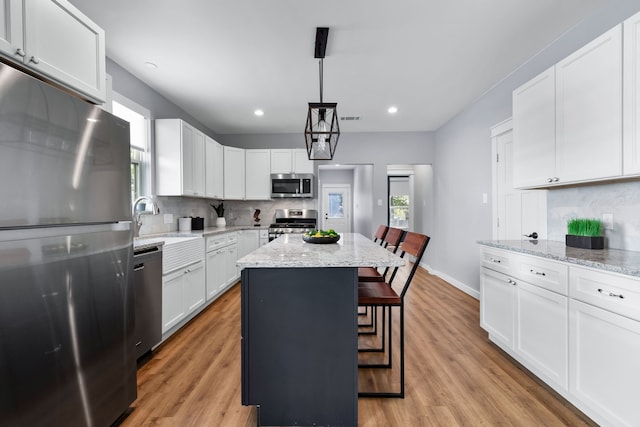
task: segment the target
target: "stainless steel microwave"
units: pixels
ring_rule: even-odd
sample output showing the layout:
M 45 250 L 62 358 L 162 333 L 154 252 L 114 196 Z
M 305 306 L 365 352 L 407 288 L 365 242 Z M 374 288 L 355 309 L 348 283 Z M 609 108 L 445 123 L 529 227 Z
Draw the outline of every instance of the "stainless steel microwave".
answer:
M 314 175 L 310 174 L 271 174 L 271 198 L 314 198 Z

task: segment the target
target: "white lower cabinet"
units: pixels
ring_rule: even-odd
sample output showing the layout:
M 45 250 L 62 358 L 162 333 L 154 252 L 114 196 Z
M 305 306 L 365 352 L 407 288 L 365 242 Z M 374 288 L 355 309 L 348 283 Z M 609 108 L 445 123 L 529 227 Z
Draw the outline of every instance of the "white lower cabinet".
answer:
M 483 267 L 481 271 L 481 326 L 489 333 L 490 339 L 518 360 L 529 369 L 549 384 L 562 389 L 567 389 L 567 356 L 568 350 L 567 297 L 525 282 L 515 277 L 506 275 Z
M 221 294 L 239 279 L 239 271 L 236 266 L 236 262 L 238 258 L 238 232 L 231 232 L 207 237 L 206 270 L 206 294 L 207 301 L 211 301 Z
M 489 338 L 601 426 L 640 426 L 640 411 L 638 387 L 640 381 L 640 278 L 489 247 L 482 249 L 480 281 L 481 289 L 480 313 L 481 325 L 489 334 Z
M 509 277 L 503 274 L 483 267 L 481 269 L 480 284 L 481 288 L 480 315 L 481 326 L 487 331 L 493 341 L 499 341 L 502 345 L 512 348 L 514 343 L 515 295 L 515 282 Z
M 567 297 L 518 280 L 516 296 L 516 327 L 515 352 L 526 361 L 525 365 L 533 372 L 548 383 L 566 391 L 568 384 L 568 328 L 567 324 L 568 302 Z
M 628 318 L 573 299 L 570 303 L 570 361 L 571 371 L 570 392 L 578 401 L 576 405 L 597 422 L 603 425 L 620 426 L 640 426 L 640 396 L 638 389 L 640 382 L 640 322 Z
M 163 334 L 179 323 L 183 319 L 199 307 L 204 304 L 205 298 L 205 273 L 203 260 L 185 267 L 163 276 L 162 321 L 162 330 Z

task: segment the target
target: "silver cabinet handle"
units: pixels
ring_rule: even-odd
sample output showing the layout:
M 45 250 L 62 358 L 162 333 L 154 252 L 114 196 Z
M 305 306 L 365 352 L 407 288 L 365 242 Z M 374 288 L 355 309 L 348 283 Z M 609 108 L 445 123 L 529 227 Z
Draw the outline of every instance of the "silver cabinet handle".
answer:
M 31 56 L 29 60 L 31 63 L 35 64 L 39 64 L 40 61 L 38 57 L 34 56 Z
M 554 177 L 553 180 L 554 182 L 558 182 L 559 181 L 559 177 Z
M 499 259 L 491 258 L 490 261 L 494 263 L 501 263 L 501 260 Z
M 597 291 L 602 294 L 606 296 L 620 298 L 620 299 L 624 299 L 624 295 L 620 294 L 616 294 L 609 291 L 604 290 L 600 288 Z
M 25 57 L 26 55 L 25 51 L 21 48 L 17 48 L 19 49 L 16 49 L 15 54 L 21 57 Z
M 507 283 L 511 284 L 512 285 L 516 285 L 516 281 L 515 281 L 511 279 L 507 279 Z
M 536 275 L 542 276 L 546 276 L 547 275 L 543 272 L 539 272 L 532 269 L 530 269 L 530 272 Z
M 548 179 L 547 177 L 547 182 L 551 183 L 552 181 L 553 183 L 553 178 L 549 177 Z

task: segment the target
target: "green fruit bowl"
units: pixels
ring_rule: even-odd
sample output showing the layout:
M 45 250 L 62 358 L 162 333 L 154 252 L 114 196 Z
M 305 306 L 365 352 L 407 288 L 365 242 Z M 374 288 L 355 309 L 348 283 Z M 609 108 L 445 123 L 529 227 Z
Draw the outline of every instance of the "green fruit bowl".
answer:
M 316 237 L 303 235 L 302 237 L 304 241 L 308 243 L 319 244 L 326 244 L 337 243 L 340 239 L 340 235 L 338 235 L 334 237 Z

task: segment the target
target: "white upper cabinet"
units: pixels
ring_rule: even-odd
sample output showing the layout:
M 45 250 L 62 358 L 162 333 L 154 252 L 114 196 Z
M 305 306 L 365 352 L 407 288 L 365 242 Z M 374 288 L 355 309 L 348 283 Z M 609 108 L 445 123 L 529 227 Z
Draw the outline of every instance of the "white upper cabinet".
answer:
M 620 177 L 622 172 L 622 25 L 618 25 L 561 61 L 553 67 L 515 90 L 513 94 L 514 142 L 514 157 L 513 180 L 515 188 L 534 188 L 610 179 Z
M 622 175 L 622 25 L 618 25 L 571 55 L 556 65 L 556 157 L 557 173 L 560 183 L 584 181 L 616 177 Z
M 623 175 L 640 175 L 640 51 L 640 12 L 623 22 L 623 45 L 624 49 L 623 60 L 624 91 L 623 96 L 623 157 Z
M 270 150 L 266 149 L 247 149 L 245 152 L 245 199 L 250 200 L 266 200 L 270 199 L 271 189 L 270 182 Z
M 245 150 L 240 148 L 224 146 L 224 199 L 229 200 L 243 200 L 245 197 Z
M 207 198 L 220 199 L 224 198 L 224 161 L 223 146 L 211 138 L 205 135 L 205 195 Z
M 543 186 L 552 180 L 555 175 L 555 69 L 552 67 L 517 89 L 513 93 L 513 124 L 514 128 L 513 153 L 513 186 L 517 188 Z
M 306 149 L 292 149 L 293 165 L 293 172 L 299 174 L 314 174 L 314 162 L 308 159 L 308 155 Z
M 183 196 L 204 197 L 205 177 L 205 159 L 204 134 L 180 119 L 155 119 L 156 138 L 156 194 L 167 196 Z
M 106 99 L 105 32 L 66 0 L 1 0 L 0 20 L 0 52 L 11 60 L 22 64 L 42 75 L 46 76 L 78 92 L 84 96 L 100 103 Z
M 289 174 L 293 173 L 300 174 L 310 174 L 314 173 L 314 166 L 313 161 L 309 160 L 305 149 L 271 149 L 271 173 L 278 174 Z

